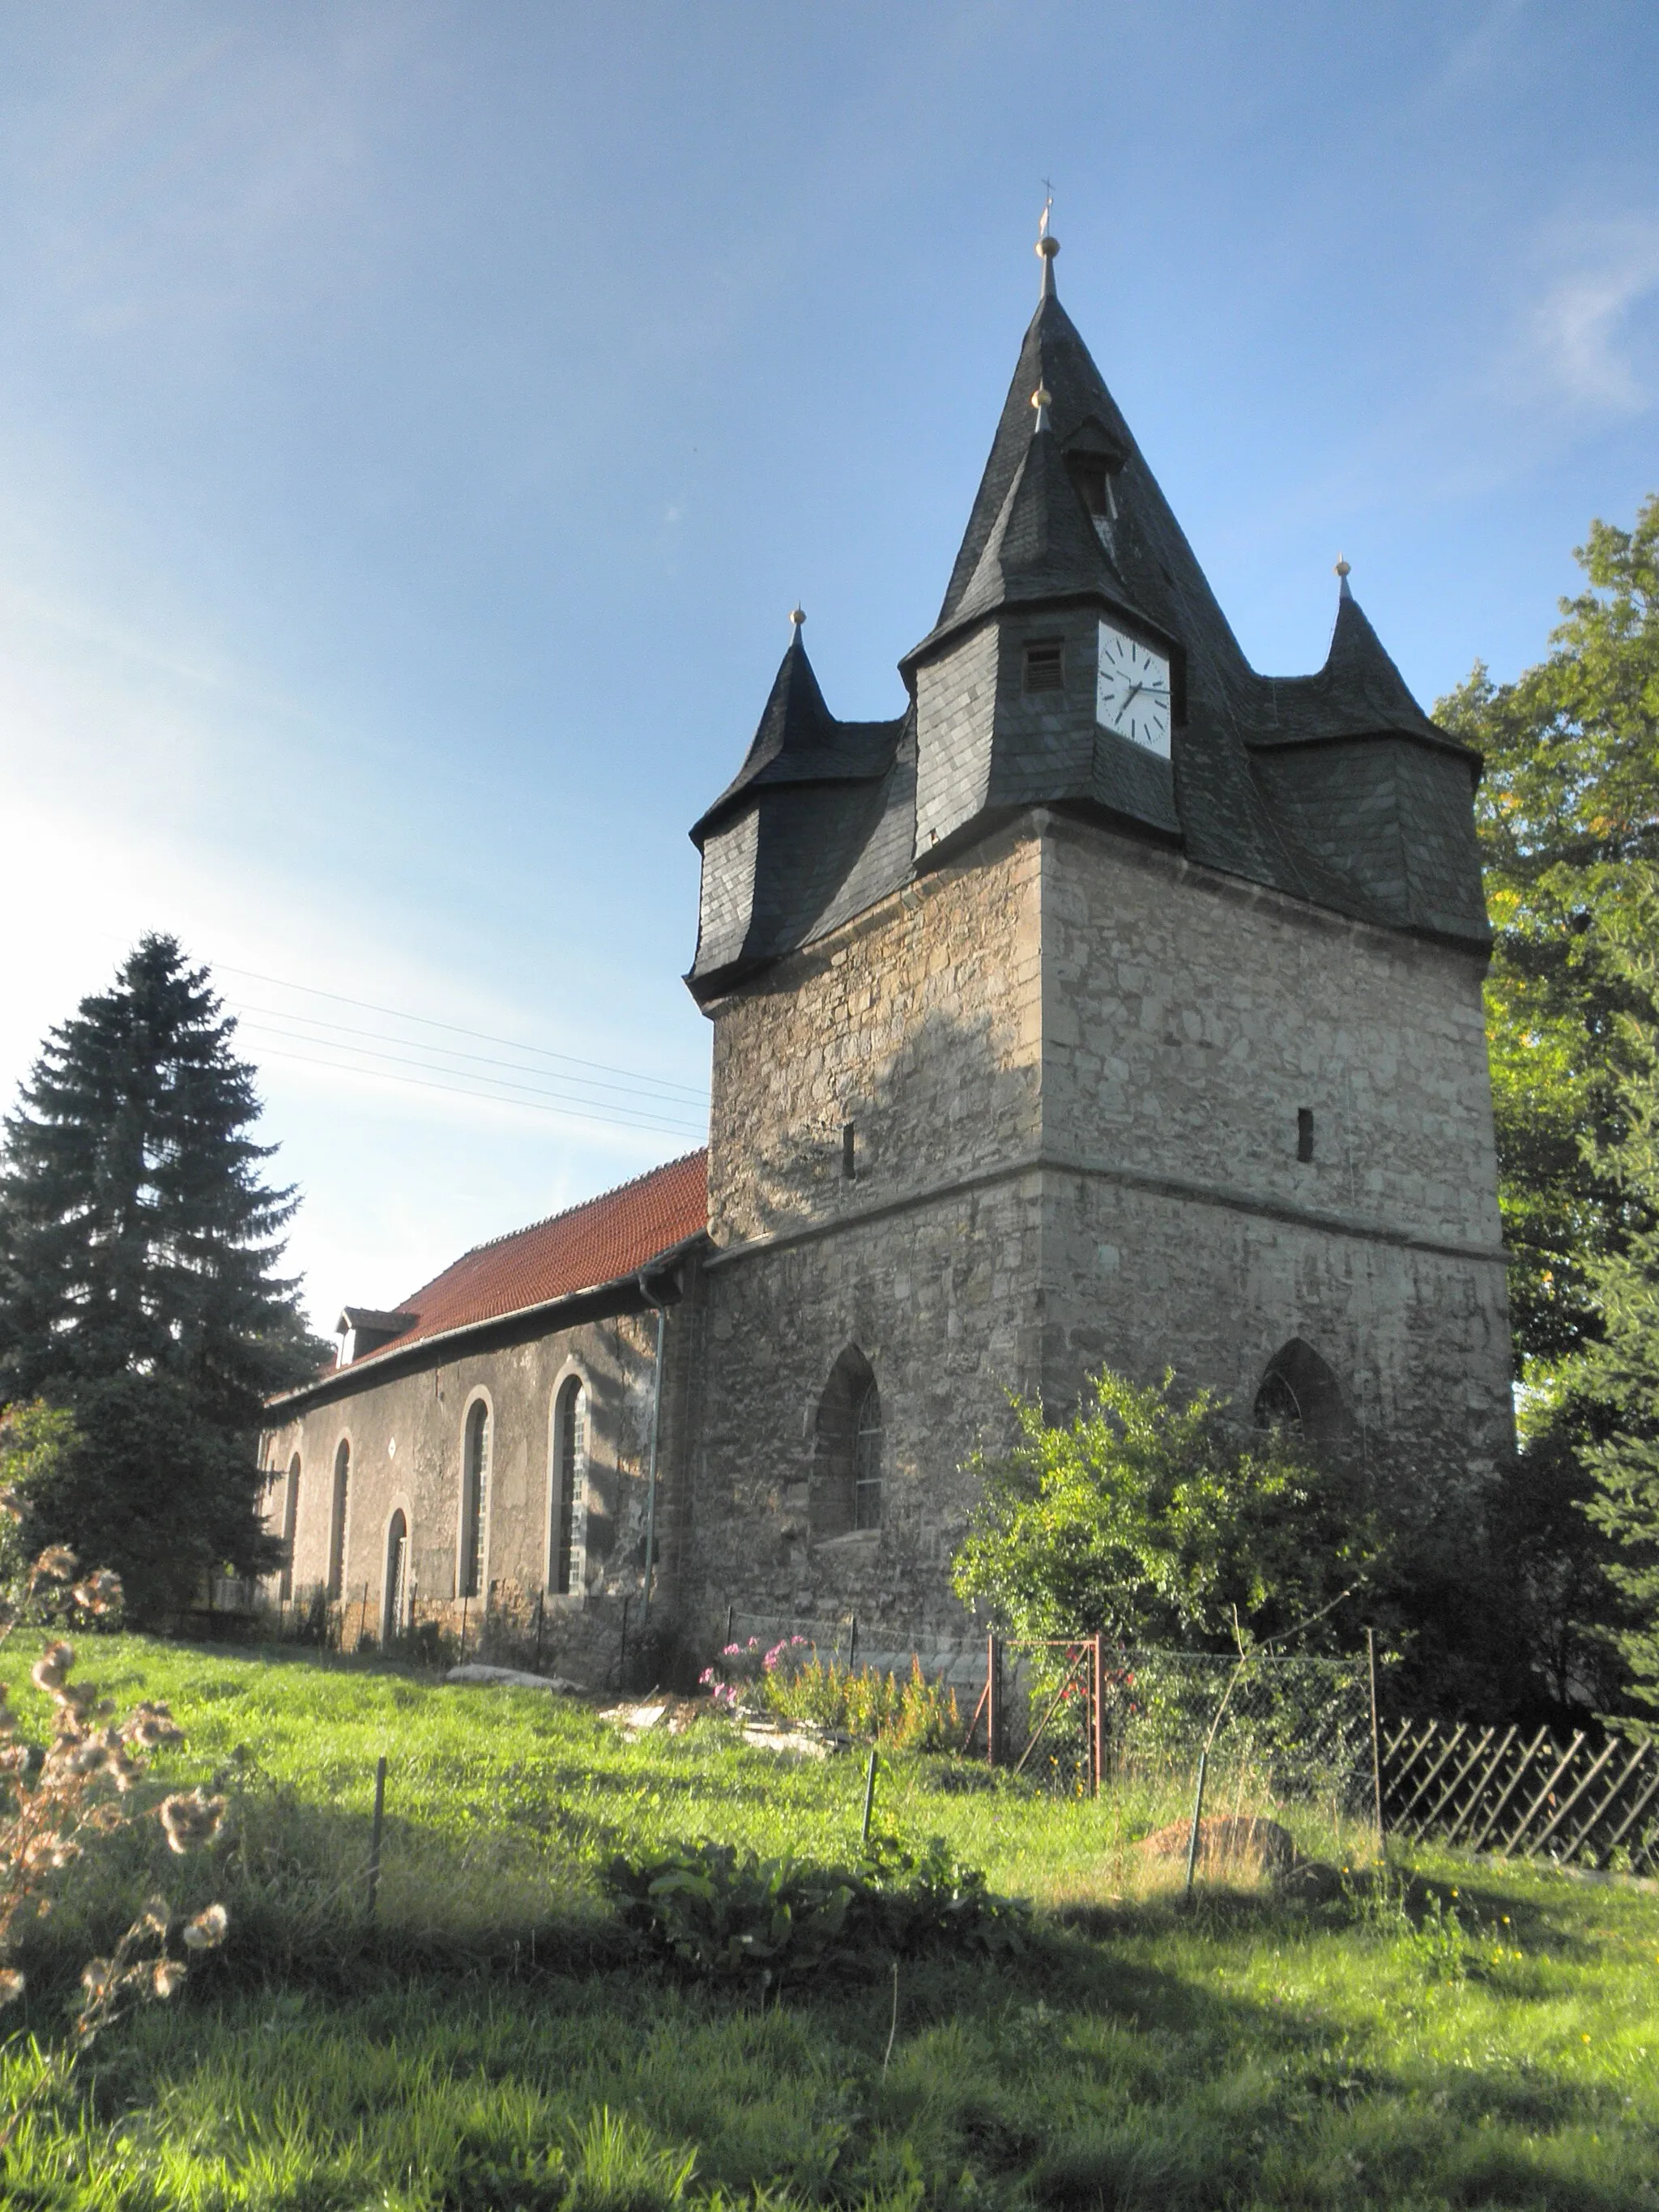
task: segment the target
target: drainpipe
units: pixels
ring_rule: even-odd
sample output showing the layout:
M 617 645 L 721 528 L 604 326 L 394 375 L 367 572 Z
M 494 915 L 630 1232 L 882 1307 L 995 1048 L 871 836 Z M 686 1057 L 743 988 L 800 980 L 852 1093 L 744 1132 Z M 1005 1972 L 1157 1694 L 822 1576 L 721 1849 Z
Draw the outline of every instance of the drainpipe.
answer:
M 660 1297 L 653 1297 L 644 1272 L 637 1278 L 641 1297 L 655 1307 L 657 1318 L 654 1381 L 648 1464 L 644 1584 L 641 1614 L 641 1623 L 648 1623 L 655 1564 L 655 1526 L 658 1492 L 658 1464 L 662 1401 L 665 1310 Z

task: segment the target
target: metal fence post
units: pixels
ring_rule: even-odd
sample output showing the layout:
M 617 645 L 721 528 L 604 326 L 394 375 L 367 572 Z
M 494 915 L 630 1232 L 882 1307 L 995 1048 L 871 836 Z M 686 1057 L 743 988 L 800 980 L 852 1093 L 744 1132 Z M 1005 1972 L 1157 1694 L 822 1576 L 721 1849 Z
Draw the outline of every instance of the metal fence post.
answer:
M 1001 1640 L 993 1632 L 988 1636 L 987 1724 L 988 1765 L 994 1770 L 998 1763 L 999 1735 L 1002 1724 L 1000 1670 Z
M 1104 1698 L 1105 1675 L 1103 1634 L 1097 1632 L 1091 1640 L 1091 1744 L 1093 1794 L 1097 1799 L 1103 1789 L 1106 1759 L 1106 1736 Z
M 386 1778 L 387 1765 L 386 1756 L 383 1753 L 378 1758 L 375 1778 L 371 1844 L 368 1872 L 366 1904 L 368 1922 L 372 1925 L 375 1917 L 378 1886 L 380 1863 Z

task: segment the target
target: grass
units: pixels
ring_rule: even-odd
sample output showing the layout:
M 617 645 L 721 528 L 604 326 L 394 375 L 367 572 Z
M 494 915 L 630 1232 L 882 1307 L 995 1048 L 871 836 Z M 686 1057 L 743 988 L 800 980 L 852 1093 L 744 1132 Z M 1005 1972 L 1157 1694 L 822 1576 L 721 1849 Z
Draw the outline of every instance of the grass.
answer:
M 32 1942 L 32 2035 L 56 2036 L 72 1970 L 160 1869 L 181 1902 L 226 1897 L 233 1939 L 177 1999 L 115 2029 L 72 2090 L 37 2107 L 0 2175 L 7 2206 L 489 2212 L 657 2212 L 665 2206 L 808 2205 L 1083 2212 L 1088 2208 L 1659 2206 L 1659 1897 L 1426 1856 L 1386 1887 L 1328 1834 L 1328 1870 L 1285 1889 L 1206 1892 L 1191 1909 L 1140 1869 L 1135 1841 L 1170 1808 L 1131 1796 L 1091 1803 L 1034 1797 L 932 1759 L 896 1761 L 884 1776 L 878 1817 L 915 1837 L 934 1832 L 1038 1909 L 1028 1951 L 992 1966 L 935 1958 L 757 2007 L 675 1982 L 629 1954 L 598 1879 L 606 1858 L 699 1837 L 844 1860 L 856 1844 L 861 1761 L 799 1762 L 741 1746 L 716 1727 L 629 1746 L 585 1708 L 528 1692 L 447 1689 L 373 1663 L 181 1649 L 126 1638 L 88 1644 L 84 1668 L 121 1697 L 168 1696 L 191 1735 L 168 1779 L 240 1772 L 234 1831 L 217 1864 L 131 1863 L 81 1878 Z M 374 1762 L 390 1758 L 381 1910 L 371 1936 L 361 1908 Z M 3 2060 L 12 2091 L 40 2061 L 18 2040 Z

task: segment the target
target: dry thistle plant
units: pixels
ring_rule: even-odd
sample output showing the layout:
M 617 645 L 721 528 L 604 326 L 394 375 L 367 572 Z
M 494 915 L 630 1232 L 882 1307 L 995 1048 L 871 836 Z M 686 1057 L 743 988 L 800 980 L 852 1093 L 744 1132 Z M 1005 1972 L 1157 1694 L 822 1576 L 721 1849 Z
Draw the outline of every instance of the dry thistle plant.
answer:
M 93 1685 L 70 1681 L 76 1655 L 67 1642 L 53 1641 L 35 1662 L 31 1679 L 54 1703 L 51 1741 L 40 1746 L 23 1736 L 5 1684 L 0 1684 L 0 2009 L 22 1996 L 25 1976 L 9 1963 L 23 1925 L 50 1912 L 58 1876 L 96 1843 L 155 1814 L 173 1853 L 183 1855 L 210 1843 L 219 1832 L 226 1802 L 199 1790 L 171 1794 L 155 1807 L 132 1796 L 154 1751 L 184 1740 L 166 1705 L 143 1701 L 123 1718 Z M 174 1920 L 165 1898 L 152 1895 L 108 1958 L 94 1959 L 85 1966 L 69 2052 L 56 2071 L 59 2077 L 118 2017 L 141 2002 L 172 1996 L 185 1979 L 188 1961 L 170 1947 Z M 67 1547 L 55 1545 L 35 1559 L 23 1602 L 98 1618 L 120 1605 L 120 1577 L 105 1568 L 75 1583 L 78 1561 Z M 228 1925 L 224 1906 L 216 1903 L 184 1923 L 179 1931 L 185 1951 L 202 1952 L 222 1942 Z M 9 2144 L 24 2112 L 55 2074 L 47 2069 L 0 2124 L 0 2151 Z M 9 1635 L 18 1616 L 14 1609 L 0 1608 L 0 1641 Z M 0 1492 L 0 1510 L 14 1510 L 10 1498 Z

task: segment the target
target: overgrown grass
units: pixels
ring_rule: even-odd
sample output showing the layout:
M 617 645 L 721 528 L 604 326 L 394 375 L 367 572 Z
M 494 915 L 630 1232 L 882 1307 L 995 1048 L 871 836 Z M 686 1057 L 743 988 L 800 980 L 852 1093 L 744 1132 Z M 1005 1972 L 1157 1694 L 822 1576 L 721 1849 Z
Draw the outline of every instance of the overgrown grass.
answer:
M 630 1955 L 598 1878 L 608 1856 L 699 1838 L 836 1859 L 856 1844 L 862 1765 L 778 1759 L 710 1728 L 629 1746 L 586 1710 L 530 1692 L 442 1689 L 388 1668 L 289 1654 L 273 1660 L 118 1639 L 88 1643 L 83 1668 L 122 1697 L 167 1696 L 191 1735 L 169 1778 L 194 1779 L 244 1759 L 234 1831 L 218 1862 L 173 1875 L 226 1895 L 233 1940 L 180 2001 L 118 2030 L 71 2100 L 43 2103 L 3 2174 L 7 2205 L 64 2208 L 371 2207 L 467 2212 L 514 2207 L 649 2212 L 682 2200 L 951 2208 L 1609 2206 L 1659 2205 L 1659 1899 L 1554 1876 L 1425 1859 L 1388 1887 L 1329 1836 L 1302 1838 L 1335 1855 L 1283 1892 L 1206 1893 L 1193 1909 L 1139 1871 L 1134 1843 L 1167 1806 L 1036 1798 L 935 1760 L 898 1761 L 885 1773 L 877 1817 L 917 1838 L 937 1832 L 1000 1888 L 1038 1901 L 1037 1934 L 1023 1955 L 989 1966 L 937 1958 L 752 2006 L 674 1980 Z M 78 1885 L 34 1939 L 33 2033 L 57 2033 L 69 1963 L 152 1876 L 138 1861 Z M 389 1755 L 388 1830 L 377 1929 L 364 1929 L 362 1893 L 375 1757 Z M 13 2081 L 36 2062 L 16 2043 L 5 2061 Z

